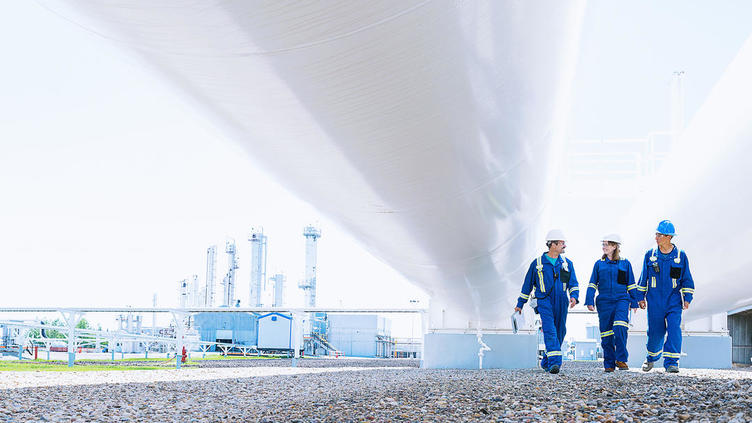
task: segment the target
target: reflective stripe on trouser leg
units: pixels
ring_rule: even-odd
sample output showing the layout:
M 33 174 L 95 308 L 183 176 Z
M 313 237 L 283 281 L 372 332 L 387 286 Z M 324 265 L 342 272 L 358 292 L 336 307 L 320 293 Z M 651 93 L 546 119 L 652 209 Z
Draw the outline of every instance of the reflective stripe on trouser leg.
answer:
M 557 332 L 557 338 L 559 346 L 563 345 L 566 333 L 566 322 L 569 304 L 569 296 L 566 290 L 558 291 L 555 296 L 555 300 L 553 303 L 555 312 L 554 315 L 554 321 Z M 558 364 L 561 365 L 563 356 L 559 355 L 556 359 Z M 557 285 L 563 285 L 559 281 Z
M 627 342 L 628 334 L 629 300 L 623 299 L 616 302 L 614 313 L 614 323 L 613 327 L 614 335 L 614 339 L 615 357 L 616 361 L 627 362 L 628 360 Z
M 541 328 L 543 333 L 546 350 L 545 358 L 542 362 L 542 366 L 546 369 L 555 364 L 561 365 L 561 344 L 557 335 L 557 328 L 555 324 L 555 317 L 551 299 L 554 293 L 550 293 L 549 296 L 538 301 L 538 309 L 541 320 Z
M 673 365 L 678 365 L 681 349 L 682 340 L 681 331 L 681 306 L 672 306 L 666 315 L 667 335 L 664 347 L 664 368 Z
M 648 310 L 648 339 L 646 347 L 647 351 L 647 360 L 651 362 L 658 361 L 661 357 L 666 331 L 666 324 L 665 319 L 666 315 L 664 309 L 654 305 L 652 309 L 651 309 L 649 301 Z

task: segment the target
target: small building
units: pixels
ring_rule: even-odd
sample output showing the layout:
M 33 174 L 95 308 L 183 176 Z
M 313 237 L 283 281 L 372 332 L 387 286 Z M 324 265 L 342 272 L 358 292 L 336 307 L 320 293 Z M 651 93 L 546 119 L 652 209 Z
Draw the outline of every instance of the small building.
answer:
M 422 338 L 394 338 L 394 347 L 393 356 L 396 358 L 422 358 L 421 354 L 422 348 Z
M 599 326 L 595 325 L 590 325 L 586 327 L 586 338 L 589 340 L 599 340 L 600 338 L 600 331 Z
M 329 314 L 329 324 L 328 342 L 339 351 L 343 352 L 346 356 L 365 357 L 392 357 L 394 350 L 394 341 L 391 335 L 391 320 L 374 314 Z
M 575 354 L 573 347 L 568 340 L 564 340 L 561 345 L 562 359 L 565 360 L 574 360 Z
M 752 310 L 748 309 L 743 311 L 729 315 L 727 318 L 728 329 L 732 342 L 732 362 L 735 363 L 749 365 L 752 361 Z
M 574 342 L 575 349 L 575 360 L 597 360 L 599 357 L 599 342 L 593 340 L 587 339 L 589 340 L 578 340 Z
M 250 313 L 229 312 L 227 313 L 199 313 L 193 316 L 193 326 L 199 333 L 200 340 L 208 342 L 217 342 L 242 345 L 256 346 L 258 339 L 258 316 L 254 313 Z
M 258 341 L 257 346 L 259 350 L 291 350 L 293 346 L 292 331 L 293 333 L 292 316 L 285 314 L 274 312 L 258 316 Z

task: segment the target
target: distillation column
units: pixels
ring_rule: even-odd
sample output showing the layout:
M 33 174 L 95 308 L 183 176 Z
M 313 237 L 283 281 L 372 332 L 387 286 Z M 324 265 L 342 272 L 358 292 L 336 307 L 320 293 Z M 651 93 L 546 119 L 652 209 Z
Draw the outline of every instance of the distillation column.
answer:
M 217 249 L 216 245 L 211 245 L 207 250 L 206 278 L 206 282 L 204 296 L 204 307 L 214 307 L 214 294 L 215 296 L 214 288 L 216 273 L 216 269 Z
M 188 304 L 192 307 L 196 307 L 200 305 L 199 288 L 199 284 L 198 275 L 195 274 L 191 276 L 190 283 L 190 294 Z
M 263 233 L 263 229 L 259 230 L 251 227 L 251 233 L 249 237 L 251 244 L 251 266 L 249 307 L 261 307 L 261 295 L 266 283 L 267 244 L 267 238 Z
M 307 307 L 316 307 L 316 273 L 317 251 L 317 241 L 321 236 L 320 230 L 312 226 L 308 226 L 304 228 L 303 234 L 306 239 L 305 277 L 303 281 L 299 284 L 299 288 L 303 289 L 305 296 L 304 305 Z
M 230 240 L 226 242 L 226 252 L 228 255 L 228 270 L 223 280 L 223 286 L 224 288 L 222 305 L 228 307 L 233 305 L 235 297 L 235 274 L 238 267 L 238 260 L 236 252 L 235 240 Z
M 184 279 L 179 282 L 179 302 L 180 308 L 186 308 L 189 303 L 189 298 L 188 279 Z
M 274 295 L 273 302 L 273 307 L 283 307 L 284 299 L 283 297 L 284 293 L 284 285 L 286 281 L 286 278 L 284 274 L 276 274 L 270 278 L 273 282 L 273 290 Z
M 311 225 L 304 227 L 303 234 L 306 240 L 305 273 L 304 279 L 299 284 L 299 288 L 303 289 L 305 298 L 303 303 L 305 307 L 316 307 L 316 277 L 317 255 L 317 241 L 321 236 L 320 230 Z M 314 325 L 319 313 L 308 314 L 305 320 L 303 329 L 304 341 L 304 349 L 310 354 L 316 354 L 316 343 L 312 337 L 314 332 L 319 332 Z

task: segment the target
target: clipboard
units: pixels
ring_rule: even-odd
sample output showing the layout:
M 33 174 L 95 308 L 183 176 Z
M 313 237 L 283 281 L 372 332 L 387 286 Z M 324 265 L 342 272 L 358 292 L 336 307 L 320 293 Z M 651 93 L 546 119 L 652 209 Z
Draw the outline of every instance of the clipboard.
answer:
M 524 314 L 515 311 L 511 316 L 511 320 L 513 332 L 513 333 L 517 334 L 518 330 L 524 329 L 526 327 Z

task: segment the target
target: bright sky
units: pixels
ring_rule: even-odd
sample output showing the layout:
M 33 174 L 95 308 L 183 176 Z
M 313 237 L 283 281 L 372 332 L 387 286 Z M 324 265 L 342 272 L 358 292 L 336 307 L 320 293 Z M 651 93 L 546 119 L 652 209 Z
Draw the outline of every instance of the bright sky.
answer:
M 426 296 L 401 276 L 365 252 L 355 240 L 256 169 L 242 150 L 186 105 L 139 60 L 101 38 L 55 16 L 35 2 L 17 1 L 0 4 L 0 51 L 4 52 L 0 72 L 0 202 L 0 305 L 115 306 L 150 306 L 155 292 L 160 306 L 177 306 L 178 281 L 195 273 L 204 280 L 206 248 L 213 243 L 219 247 L 218 283 L 225 271 L 224 239 L 235 237 L 240 255 L 237 296 L 247 305 L 250 254 L 247 236 L 251 226 L 262 226 L 269 237 L 268 271 L 286 273 L 288 305 L 302 305 L 302 295 L 296 286 L 304 270 L 303 225 L 317 223 L 323 232 L 318 255 L 319 306 L 409 306 L 412 298 L 427 306 Z M 687 121 L 692 117 L 751 31 L 752 3 L 744 1 L 728 2 L 674 1 L 657 3 L 644 0 L 630 3 L 590 2 L 585 16 L 581 53 L 574 88 L 570 138 L 642 136 L 668 127 L 669 81 L 673 70 L 685 70 Z M 581 280 L 589 277 L 589 264 L 581 266 Z

